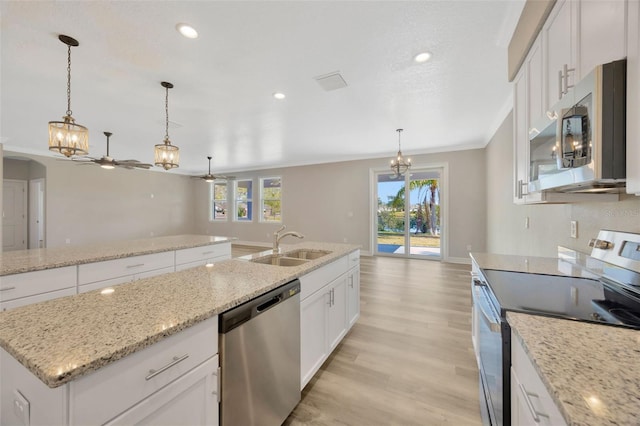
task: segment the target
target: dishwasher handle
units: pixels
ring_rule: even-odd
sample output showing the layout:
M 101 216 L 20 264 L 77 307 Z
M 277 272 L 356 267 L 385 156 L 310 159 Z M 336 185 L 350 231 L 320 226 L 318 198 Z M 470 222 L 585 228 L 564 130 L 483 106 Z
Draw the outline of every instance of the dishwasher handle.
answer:
M 266 302 L 256 307 L 256 309 L 257 313 L 261 313 L 267 310 L 271 307 L 279 303 L 282 299 L 282 295 L 277 295 L 272 298 Z

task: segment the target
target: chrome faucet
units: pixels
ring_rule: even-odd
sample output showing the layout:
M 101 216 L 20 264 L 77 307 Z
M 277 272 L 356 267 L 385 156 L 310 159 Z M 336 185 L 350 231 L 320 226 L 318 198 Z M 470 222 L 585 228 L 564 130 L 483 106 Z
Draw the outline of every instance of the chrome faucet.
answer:
M 279 243 L 281 239 L 287 236 L 294 236 L 301 239 L 305 236 L 295 231 L 289 231 L 281 234 L 281 232 L 285 230 L 287 226 L 283 225 L 280 229 L 275 232 L 274 233 L 273 254 L 280 254 L 280 250 Z

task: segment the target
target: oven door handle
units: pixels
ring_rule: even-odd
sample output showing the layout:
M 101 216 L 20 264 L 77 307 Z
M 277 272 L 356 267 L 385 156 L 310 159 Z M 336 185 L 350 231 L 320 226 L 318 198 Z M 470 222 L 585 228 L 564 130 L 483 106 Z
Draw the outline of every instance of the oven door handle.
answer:
M 486 294 L 486 285 L 484 284 L 476 284 L 476 292 L 480 292 L 485 293 L 482 296 L 478 294 L 478 297 L 476 298 L 477 304 L 481 313 L 486 320 L 489 326 L 490 331 L 496 333 L 501 333 L 501 325 L 500 318 L 492 313 L 489 313 L 490 309 L 488 305 L 488 300 Z

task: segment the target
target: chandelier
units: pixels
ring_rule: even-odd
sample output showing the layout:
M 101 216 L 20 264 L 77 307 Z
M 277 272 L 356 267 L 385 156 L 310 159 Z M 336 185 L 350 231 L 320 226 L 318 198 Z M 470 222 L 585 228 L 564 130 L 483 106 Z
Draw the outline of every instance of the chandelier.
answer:
M 162 167 L 166 170 L 179 167 L 179 148 L 171 143 L 168 132 L 169 121 L 168 106 L 168 90 L 174 87 L 172 83 L 166 82 L 161 82 L 161 85 L 166 89 L 165 102 L 165 111 L 166 115 L 165 126 L 165 137 L 163 143 L 155 145 L 155 166 Z
M 71 46 L 76 47 L 80 44 L 77 40 L 65 35 L 59 35 L 58 39 L 68 47 L 67 66 L 67 108 L 66 115 L 62 117 L 63 121 L 51 121 L 48 123 L 49 133 L 49 150 L 58 152 L 68 157 L 76 155 L 84 155 L 88 154 L 88 129 L 82 125 L 76 124 L 71 112 Z
M 400 136 L 403 129 L 397 129 L 398 135 L 398 150 L 397 157 L 391 160 L 390 167 L 393 172 L 395 177 L 401 177 L 411 166 L 411 162 L 410 158 L 404 159 L 401 151 L 400 140 Z

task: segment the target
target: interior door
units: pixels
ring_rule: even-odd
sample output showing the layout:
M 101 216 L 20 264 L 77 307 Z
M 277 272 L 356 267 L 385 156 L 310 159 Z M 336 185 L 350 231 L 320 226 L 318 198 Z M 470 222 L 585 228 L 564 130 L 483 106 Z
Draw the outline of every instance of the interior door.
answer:
M 27 248 L 27 202 L 26 193 L 27 181 L 5 179 L 3 183 L 3 251 L 19 250 Z
M 44 198 L 45 184 L 44 179 L 34 179 L 29 181 L 29 207 L 28 205 L 29 213 L 28 217 L 29 223 L 28 229 L 29 237 L 29 249 L 40 248 L 44 248 L 45 244 L 44 221 L 45 221 L 44 208 Z

